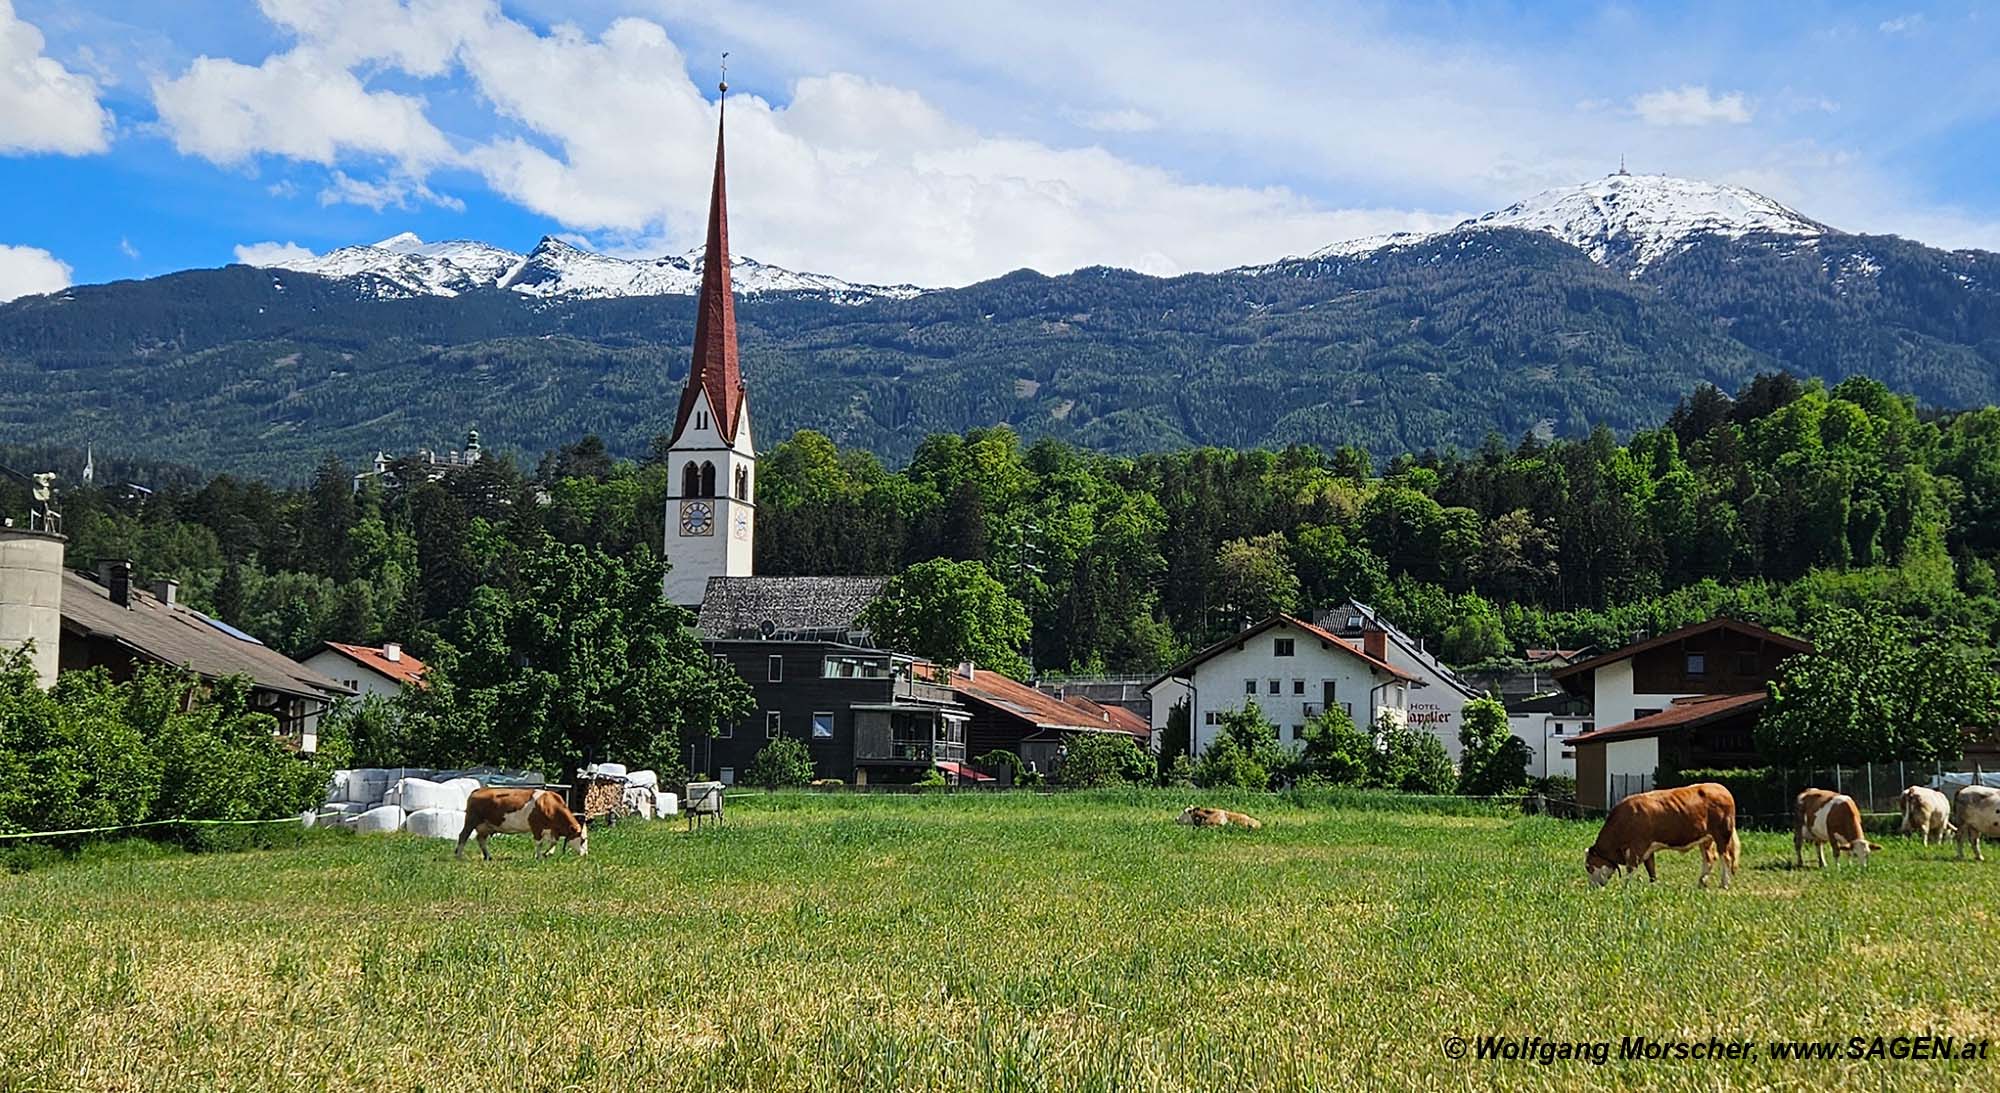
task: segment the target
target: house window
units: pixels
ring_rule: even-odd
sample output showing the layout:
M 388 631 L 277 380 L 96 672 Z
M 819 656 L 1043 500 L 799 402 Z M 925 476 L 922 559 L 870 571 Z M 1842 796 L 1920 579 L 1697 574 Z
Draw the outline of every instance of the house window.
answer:
M 767 656 L 767 681 L 775 683 L 782 681 L 782 675 L 783 657 L 778 655 Z
M 1686 674 L 1690 676 L 1702 676 L 1706 674 L 1706 661 L 1705 654 L 1695 653 L 1686 654 Z
M 725 724 L 718 727 L 715 739 L 733 739 L 734 724 Z
M 1205 711 L 1204 724 L 1210 726 L 1214 726 L 1219 722 L 1216 711 Z
M 1575 755 L 1573 750 L 1563 750 L 1561 753 L 1561 758 L 1566 759 L 1574 759 Z
M 1656 708 L 1639 708 L 1634 711 L 1633 719 L 1635 720 L 1660 713 L 1662 709 Z
M 812 716 L 812 737 L 816 740 L 831 739 L 834 735 L 834 714 L 830 711 L 815 711 Z
M 1306 692 L 1305 680 L 1292 680 L 1292 693 L 1296 696 L 1303 696 Z
M 777 711 L 767 711 L 765 715 L 765 727 L 767 739 L 774 739 L 781 735 L 781 714 Z
M 1344 712 L 1351 721 L 1352 718 L 1352 703 L 1342 702 L 1341 706 Z
M 1581 731 L 1586 733 L 1594 730 L 1594 722 L 1586 721 L 1581 724 Z
M 1281 694 L 1281 680 L 1277 679 L 1269 679 L 1267 682 L 1267 693 L 1270 695 L 1277 695 Z
M 1275 638 L 1274 643 L 1274 657 L 1291 657 L 1295 655 L 1295 638 Z
M 1356 614 L 1347 616 L 1346 624 L 1346 628 L 1350 630 L 1361 630 L 1364 626 L 1364 621 L 1361 615 Z
M 1245 687 L 1244 694 L 1252 696 L 1257 695 L 1257 682 L 1253 679 L 1245 680 Z
M 735 769 L 732 767 L 721 767 L 718 773 L 718 779 L 725 785 L 735 785 Z

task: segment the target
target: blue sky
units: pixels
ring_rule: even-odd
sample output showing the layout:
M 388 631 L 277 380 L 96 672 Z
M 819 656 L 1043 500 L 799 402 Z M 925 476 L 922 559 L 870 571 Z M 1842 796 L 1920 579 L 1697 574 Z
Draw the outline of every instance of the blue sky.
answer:
M 1450 3 L 980 3 L 552 0 L 0 0 L 0 296 L 370 242 L 409 229 L 428 239 L 475 238 L 523 251 L 546 233 L 623 256 L 685 251 L 698 240 L 713 142 L 716 55 L 729 49 L 732 230 L 737 251 L 781 265 L 862 280 L 956 285 L 1025 266 L 1055 272 L 1101 263 L 1167 273 L 1260 261 L 1379 231 L 1434 228 L 1616 167 L 1745 184 L 1839 228 L 1901 234 L 1943 246 L 2000 249 L 2000 16 L 1973 5 Z

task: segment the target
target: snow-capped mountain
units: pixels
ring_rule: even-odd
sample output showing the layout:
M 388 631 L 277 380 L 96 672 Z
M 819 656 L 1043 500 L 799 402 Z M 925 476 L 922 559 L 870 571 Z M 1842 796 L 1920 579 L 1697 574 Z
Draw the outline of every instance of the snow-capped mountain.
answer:
M 278 267 L 335 278 L 364 280 L 374 295 L 389 297 L 426 295 L 451 296 L 478 289 L 498 288 L 536 297 L 603 298 L 662 295 L 697 295 L 705 262 L 701 250 L 647 260 L 623 259 L 587 251 L 546 236 L 526 255 L 475 241 L 426 242 L 408 231 L 373 244 L 344 247 L 307 259 L 281 262 Z M 732 285 L 737 294 L 808 293 L 846 304 L 876 299 L 908 299 L 926 290 L 912 285 L 883 286 L 851 283 L 825 275 L 794 272 L 736 255 L 732 260 Z
M 1464 222 L 1444 232 L 1379 235 L 1331 244 L 1293 263 L 1362 258 L 1390 249 L 1409 246 L 1440 237 L 1489 229 L 1514 228 L 1545 233 L 1577 247 L 1597 263 L 1621 269 L 1635 278 L 1660 259 L 1691 247 L 1703 236 L 1811 240 L 1834 231 L 1761 194 L 1739 187 L 1661 175 L 1633 175 L 1622 171 L 1576 186 L 1553 188 L 1510 206 Z M 1243 272 L 1268 272 L 1273 266 L 1246 267 Z

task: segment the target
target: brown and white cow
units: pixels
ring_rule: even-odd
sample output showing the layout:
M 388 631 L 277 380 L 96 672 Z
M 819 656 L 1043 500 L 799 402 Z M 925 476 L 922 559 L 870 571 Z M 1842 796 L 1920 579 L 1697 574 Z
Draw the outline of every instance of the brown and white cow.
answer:
M 1943 793 L 1927 787 L 1913 785 L 1906 788 L 1899 796 L 1898 800 L 1902 813 L 1901 834 L 1921 833 L 1925 846 L 1930 846 L 1934 835 L 1939 843 L 1956 832 L 1950 819 L 1951 803 Z
M 1809 842 L 1815 846 L 1818 863 L 1822 869 L 1826 866 L 1825 846 L 1833 845 L 1835 860 L 1844 849 L 1852 854 L 1858 863 L 1865 867 L 1869 853 L 1878 848 L 1864 837 L 1860 810 L 1852 797 L 1832 791 L 1814 788 L 1801 792 L 1796 799 L 1795 855 L 1797 866 L 1803 867 L 1803 846 Z
M 491 860 L 488 838 L 494 833 L 531 834 L 537 846 L 537 857 L 547 856 L 561 848 L 574 848 L 580 857 L 588 853 L 587 827 L 576 818 L 559 793 L 547 789 L 485 787 L 474 791 L 468 797 L 465 812 L 465 825 L 458 839 L 455 856 L 462 859 L 466 840 L 476 835 L 483 858 Z
M 1957 829 L 1955 837 L 1958 857 L 1963 859 L 1965 842 L 1969 839 L 1972 843 L 1976 860 L 1983 861 L 1981 838 L 1985 836 L 2000 837 L 2000 789 L 1981 785 L 1963 787 L 1956 795 Z
M 1677 788 L 1650 791 L 1625 797 L 1611 811 L 1596 841 L 1586 854 L 1586 872 L 1593 886 L 1603 886 L 1621 867 L 1629 873 L 1643 865 L 1650 881 L 1657 881 L 1654 854 L 1663 848 L 1683 852 L 1699 848 L 1704 862 L 1697 887 L 1703 887 L 1720 857 L 1720 886 L 1726 889 L 1739 860 L 1739 844 L 1736 828 L 1736 806 L 1731 791 L 1718 783 L 1703 783 Z
M 1176 822 L 1198 827 L 1217 826 L 1239 826 L 1251 830 L 1261 829 L 1261 822 L 1254 818 L 1245 814 L 1212 807 L 1190 806 L 1179 816 Z

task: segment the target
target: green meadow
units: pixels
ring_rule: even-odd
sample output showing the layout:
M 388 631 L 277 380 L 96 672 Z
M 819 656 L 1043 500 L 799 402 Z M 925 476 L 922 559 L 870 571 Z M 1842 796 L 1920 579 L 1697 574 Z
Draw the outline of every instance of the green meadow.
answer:
M 453 861 L 449 843 L 319 832 L 292 849 L 194 855 L 115 848 L 0 879 L 0 982 L 15 1016 L 0 1026 L 0 1090 L 1076 1090 L 1737 1088 L 1838 1089 L 1991 1087 L 2000 1061 L 1771 1060 L 1764 1042 L 1940 1033 L 2000 1039 L 2000 852 L 1983 865 L 1895 836 L 1867 867 L 1792 870 L 1790 837 L 1745 832 L 1742 871 L 1730 892 L 1695 889 L 1696 857 L 1662 853 L 1661 878 L 1588 889 L 1581 862 L 1597 825 L 1474 811 L 1459 815 L 1397 810 L 1389 799 L 1200 795 L 1262 817 L 1263 831 L 1195 830 L 1171 822 L 1194 792 L 885 796 L 782 794 L 731 799 L 728 826 L 691 834 L 675 821 L 596 831 L 589 856 L 535 860 L 524 837 L 495 837 L 496 861 Z M 1448 1040 L 1486 1035 L 1612 1042 L 1605 1062 L 1453 1059 Z M 1620 1059 L 1622 1039 L 1756 1041 L 1755 1057 L 1734 1061 Z

